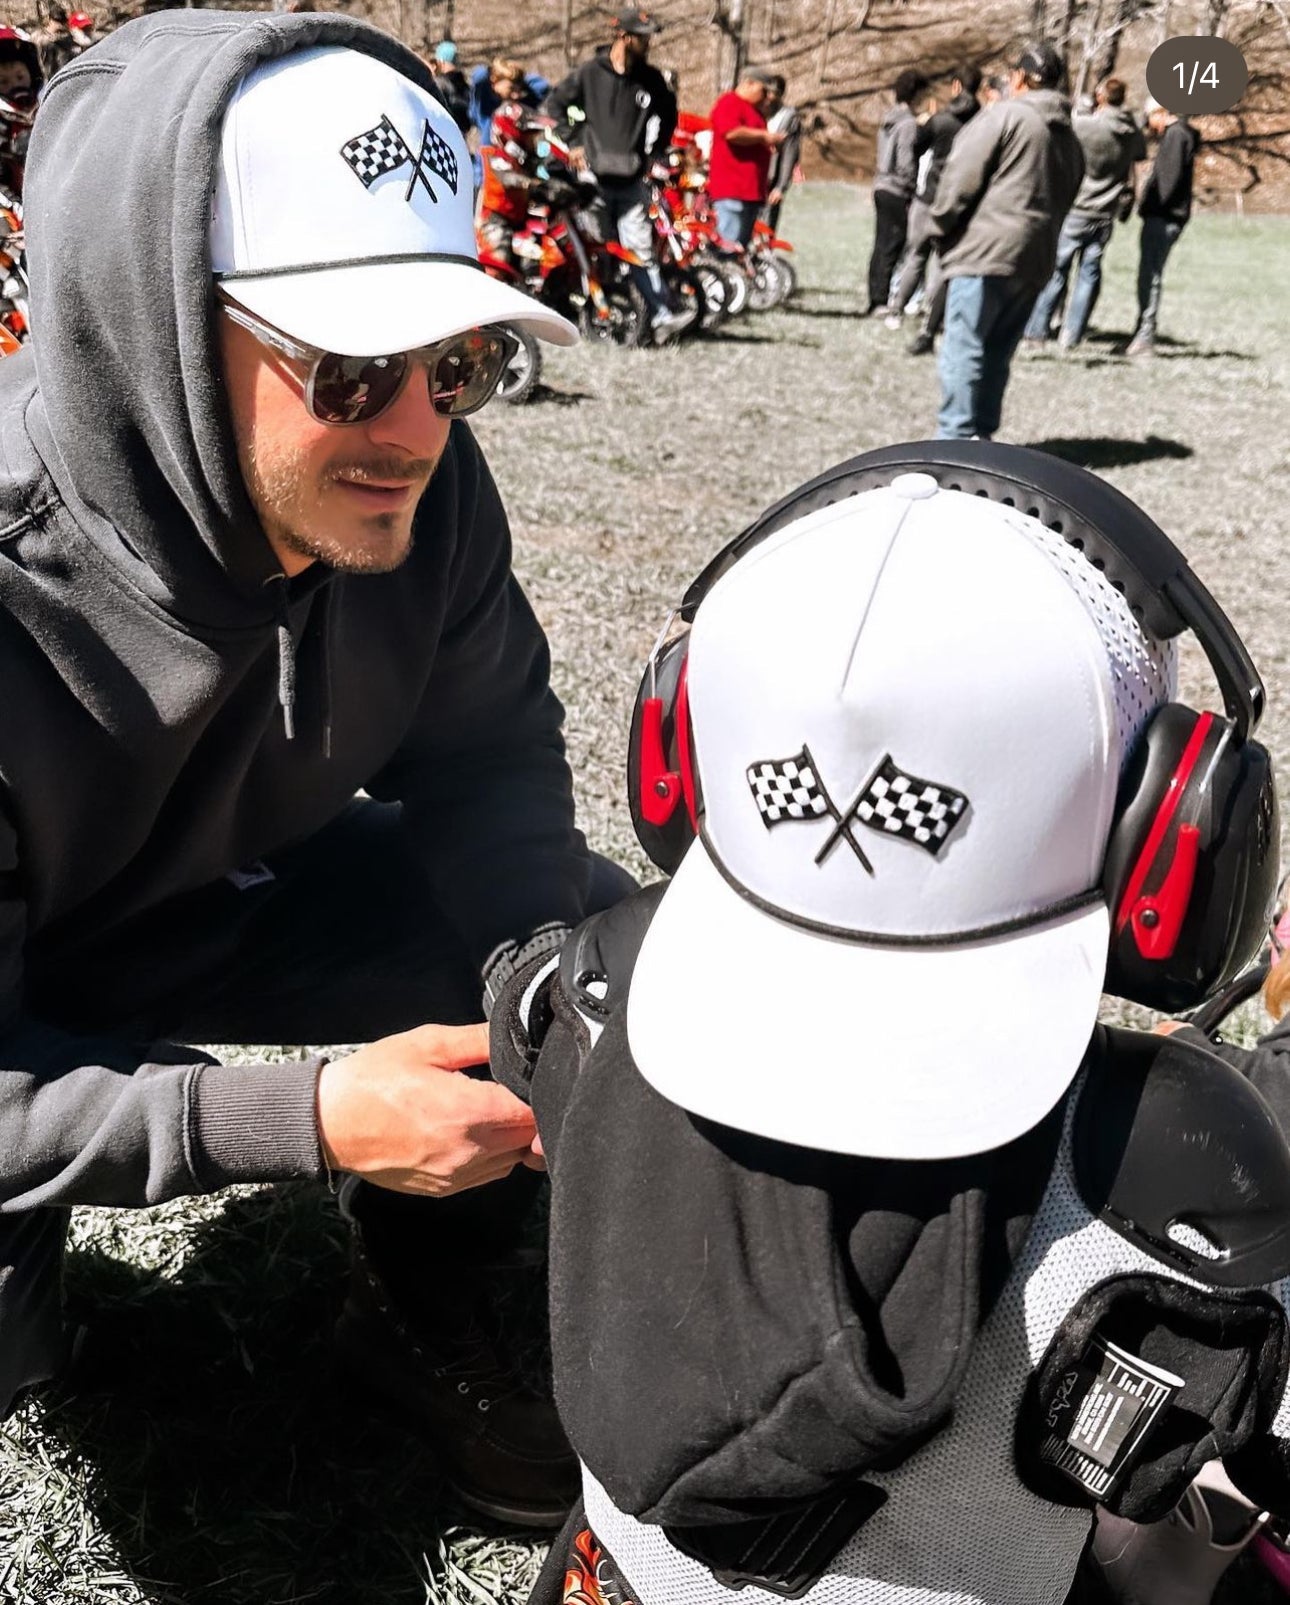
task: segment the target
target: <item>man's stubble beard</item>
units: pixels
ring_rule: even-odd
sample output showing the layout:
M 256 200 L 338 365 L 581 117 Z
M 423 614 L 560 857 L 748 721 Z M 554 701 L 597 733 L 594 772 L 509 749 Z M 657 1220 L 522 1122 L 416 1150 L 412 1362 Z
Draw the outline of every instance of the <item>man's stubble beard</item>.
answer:
M 373 458 L 329 464 L 320 476 L 309 468 L 309 450 L 279 447 L 271 454 L 260 453 L 252 443 L 246 462 L 247 487 L 267 535 L 278 545 L 300 557 L 321 562 L 338 571 L 361 574 L 389 573 L 403 564 L 412 551 L 415 510 L 442 458 L 410 461 L 405 458 Z M 320 527 L 322 518 L 336 520 L 340 515 L 335 507 L 327 508 L 326 491 L 342 473 L 356 479 L 424 479 L 410 509 L 355 515 L 343 535 Z

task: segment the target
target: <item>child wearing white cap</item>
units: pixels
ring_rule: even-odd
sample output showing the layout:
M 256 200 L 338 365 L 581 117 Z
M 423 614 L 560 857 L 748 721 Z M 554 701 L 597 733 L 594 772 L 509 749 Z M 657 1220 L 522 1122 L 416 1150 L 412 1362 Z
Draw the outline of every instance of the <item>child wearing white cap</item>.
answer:
M 493 1074 L 532 1103 L 552 1176 L 552 1323 L 557 1405 L 583 1468 L 583 1493 L 534 1598 L 723 1605 L 731 1588 L 839 1605 L 1061 1605 L 1102 1506 L 1135 1523 L 1166 1515 L 1216 1449 L 1253 1498 L 1290 1505 L 1290 1289 L 1290 1152 L 1268 1103 L 1194 1033 L 1146 1037 L 1097 1024 L 1103 985 L 1148 1002 L 1203 996 L 1246 962 L 1275 877 L 1276 810 L 1265 753 L 1251 738 L 1262 690 L 1238 637 L 1176 551 L 1141 511 L 1083 472 L 1016 448 L 941 443 L 876 452 L 823 476 L 757 522 L 697 580 L 645 676 L 633 740 L 630 798 L 643 844 L 673 877 L 581 926 L 563 950 L 517 975 L 492 1015 Z M 1216 667 L 1229 719 L 1172 704 L 1175 635 L 1192 628 Z M 1259 1177 L 1254 1207 L 1235 1174 Z

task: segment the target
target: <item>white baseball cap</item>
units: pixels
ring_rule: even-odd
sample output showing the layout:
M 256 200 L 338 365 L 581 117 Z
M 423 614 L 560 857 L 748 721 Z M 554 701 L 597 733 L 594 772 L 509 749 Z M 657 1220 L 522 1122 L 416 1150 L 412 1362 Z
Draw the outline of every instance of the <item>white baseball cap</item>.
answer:
M 703 806 L 701 825 L 647 931 L 628 995 L 627 1036 L 639 1071 L 663 1095 L 702 1117 L 790 1143 L 858 1155 L 907 1159 L 955 1157 L 997 1147 L 1028 1131 L 1054 1106 L 1077 1072 L 1096 1021 L 1111 924 L 1099 882 L 1123 764 L 1152 711 L 1170 697 L 1173 651 L 1148 638 L 1106 576 L 1039 520 L 909 473 L 791 524 L 742 557 L 701 601 L 688 645 L 688 705 Z
M 470 160 L 463 138 L 448 111 L 434 96 L 384 62 L 349 48 L 329 46 L 300 50 L 257 67 L 238 86 L 224 116 L 211 228 L 212 267 L 224 290 L 263 319 L 306 344 L 342 355 L 376 355 L 412 349 L 486 323 L 519 324 L 549 342 L 570 346 L 578 340 L 575 328 L 557 313 L 485 273 L 477 262 Z

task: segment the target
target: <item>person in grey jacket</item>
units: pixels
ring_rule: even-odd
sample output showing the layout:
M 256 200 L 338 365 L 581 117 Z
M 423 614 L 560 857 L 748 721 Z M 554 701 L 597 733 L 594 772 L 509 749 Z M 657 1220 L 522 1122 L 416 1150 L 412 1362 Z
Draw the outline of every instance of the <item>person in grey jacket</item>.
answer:
M 875 214 L 875 235 L 868 270 L 868 302 L 864 315 L 886 314 L 893 275 L 905 248 L 910 206 L 916 191 L 918 163 L 917 142 L 918 126 L 915 109 L 930 85 L 926 77 L 911 68 L 900 72 L 894 84 L 895 104 L 884 116 L 878 133 L 873 191 Z
M 554 944 L 624 877 L 592 859 L 577 829 L 545 639 L 513 574 L 506 513 L 464 415 L 489 398 L 507 359 L 502 320 L 570 344 L 568 324 L 477 269 L 467 149 L 423 62 L 385 33 L 343 16 L 173 11 L 128 22 L 50 86 L 31 151 L 26 214 L 34 340 L 0 366 L 0 653 L 9 711 L 0 728 L 0 1413 L 64 1362 L 58 1271 L 72 1207 L 142 1207 L 239 1183 L 340 1177 L 356 1229 L 353 1285 L 336 1334 L 343 1363 L 432 1442 L 463 1499 L 505 1520 L 558 1523 L 577 1479 L 550 1402 L 516 1387 L 513 1368 L 480 1337 L 480 1257 L 503 1253 L 536 1181 L 532 1118 L 519 1102 L 468 1071 L 489 1053 L 481 1002 L 524 955 Z M 357 1051 L 287 1063 L 221 1064 L 189 1043 L 361 1043 Z M 111 163 L 124 227 L 99 229 L 99 165 L 78 159 L 88 144 Z
M 1066 74 L 1063 59 L 1050 42 L 1042 40 L 1023 49 L 1010 76 L 1011 97 L 987 108 L 964 128 L 952 146 L 932 208 L 932 221 L 940 240 L 941 265 L 949 283 L 945 334 L 940 355 L 942 399 L 937 438 L 991 438 L 998 427 L 1011 362 L 1039 290 L 1052 272 L 1060 227 L 1083 178 L 1083 156 L 1071 125 L 1070 102 L 1056 90 Z
M 1071 270 L 1078 257 L 1078 276 L 1067 307 L 1058 345 L 1070 350 L 1083 339 L 1100 291 L 1103 254 L 1111 238 L 1117 216 L 1125 216 L 1125 198 L 1132 205 L 1134 165 L 1146 157 L 1145 142 L 1134 115 L 1124 107 L 1126 85 L 1119 78 L 1109 78 L 1096 89 L 1094 114 L 1073 116 L 1072 125 L 1084 156 L 1085 172 L 1078 192 L 1060 233 L 1053 275 L 1037 299 L 1025 332 L 1026 341 L 1042 342 L 1049 338 L 1054 314 L 1065 292 Z

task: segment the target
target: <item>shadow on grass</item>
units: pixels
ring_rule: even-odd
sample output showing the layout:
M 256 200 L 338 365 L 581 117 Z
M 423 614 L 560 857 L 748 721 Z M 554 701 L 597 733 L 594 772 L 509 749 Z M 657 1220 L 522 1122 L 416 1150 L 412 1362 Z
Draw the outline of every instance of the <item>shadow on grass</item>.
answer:
M 336 1380 L 329 1337 L 340 1304 L 346 1259 L 343 1224 L 321 1188 L 289 1187 L 231 1200 L 221 1215 L 196 1229 L 191 1257 L 173 1280 L 161 1280 L 97 1250 L 68 1256 L 69 1290 L 91 1289 L 95 1310 L 74 1390 L 50 1394 L 42 1426 L 88 1478 L 97 1517 L 117 1546 L 130 1576 L 149 1580 L 150 1598 L 185 1605 L 287 1605 L 301 1600 L 348 1605 L 423 1605 L 424 1555 L 435 1557 L 443 1529 L 460 1521 L 427 1449 L 403 1430 L 374 1416 Z
M 531 393 L 526 405 L 546 405 L 562 407 L 575 407 L 583 402 L 595 399 L 590 393 L 575 391 L 557 391 L 543 381 L 538 381 Z
M 1042 352 L 1065 362 L 1083 360 L 1086 367 L 1101 366 L 1108 357 L 1124 357 L 1132 333 L 1094 330 L 1085 335 L 1079 346 L 1070 351 L 1060 351 L 1055 341 L 1048 343 Z M 1254 360 L 1254 353 L 1227 349 L 1212 349 L 1204 347 L 1193 341 L 1182 340 L 1166 335 L 1157 335 L 1154 342 L 1154 357 L 1145 360 L 1211 360 L 1218 359 L 1248 361 Z M 1097 354 L 1088 354 L 1091 348 L 1097 348 Z
M 1025 443 L 1029 449 L 1042 451 L 1089 469 L 1100 469 L 1129 466 L 1156 460 L 1182 460 L 1194 456 L 1194 449 L 1179 441 L 1148 435 L 1145 439 L 1137 440 L 1103 436 L 1085 437 L 1054 437 Z

